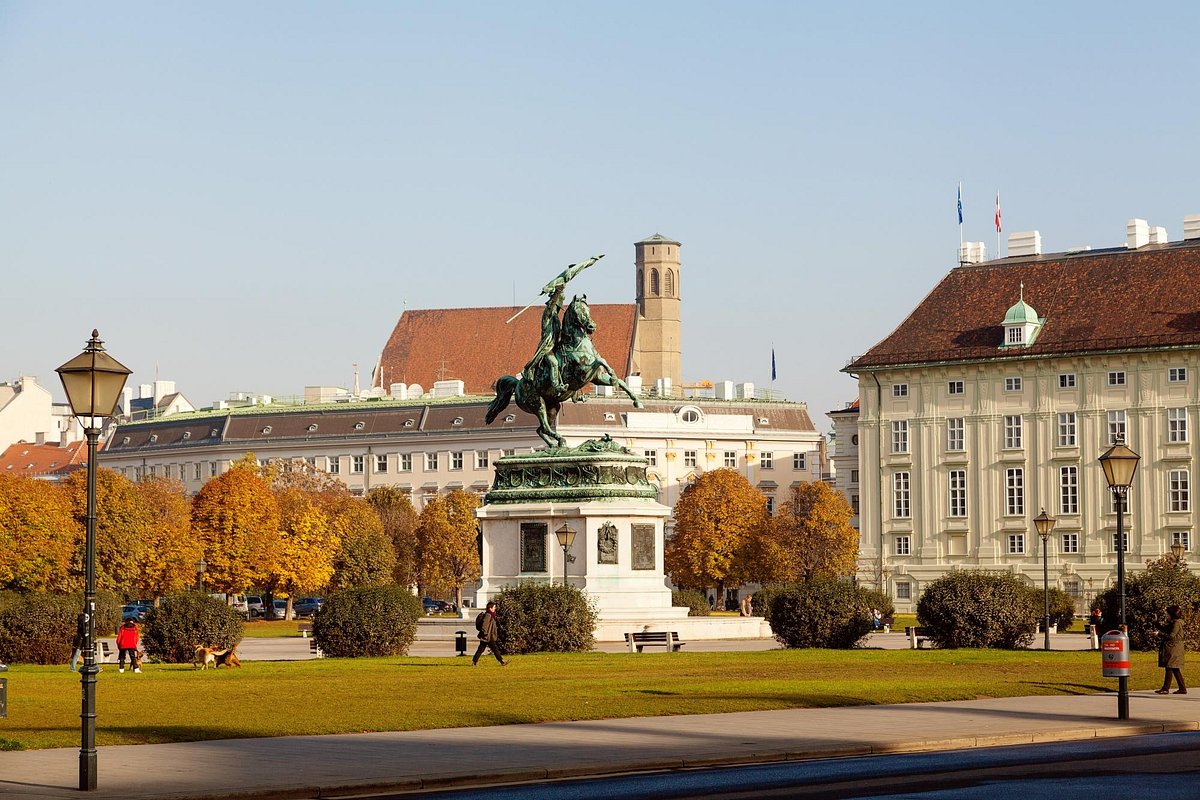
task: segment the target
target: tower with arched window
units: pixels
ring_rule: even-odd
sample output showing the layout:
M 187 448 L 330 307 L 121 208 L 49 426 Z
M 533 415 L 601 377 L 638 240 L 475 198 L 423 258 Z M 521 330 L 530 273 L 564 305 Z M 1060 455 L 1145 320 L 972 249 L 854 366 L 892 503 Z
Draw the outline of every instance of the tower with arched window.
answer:
M 653 386 L 658 378 L 669 378 L 674 388 L 682 384 L 680 331 L 681 310 L 680 243 L 657 233 L 635 244 L 636 296 L 638 315 L 633 371 L 641 374 L 643 386 Z

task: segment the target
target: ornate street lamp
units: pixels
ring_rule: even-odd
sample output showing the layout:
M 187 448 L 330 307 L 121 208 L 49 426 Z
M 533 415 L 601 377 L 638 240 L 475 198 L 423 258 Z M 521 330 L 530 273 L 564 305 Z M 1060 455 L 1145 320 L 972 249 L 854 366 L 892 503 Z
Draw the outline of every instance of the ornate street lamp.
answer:
M 576 531 L 570 527 L 566 522 L 554 532 L 563 551 L 564 555 L 564 586 L 567 585 L 567 564 L 574 561 L 574 557 L 569 555 L 568 551 L 572 546 L 576 536 Z
M 1177 564 L 1182 565 L 1184 562 L 1186 548 L 1181 542 L 1176 542 L 1170 546 L 1171 552 L 1175 559 Z
M 1044 611 L 1043 625 L 1044 633 L 1044 650 L 1050 650 L 1050 621 L 1048 591 L 1048 543 L 1051 532 L 1055 526 L 1056 520 L 1050 517 L 1043 508 L 1039 516 L 1034 519 L 1034 524 L 1042 543 Z
M 90 791 L 97 789 L 97 758 L 95 728 L 96 706 L 95 686 L 98 669 L 95 662 L 95 577 L 96 463 L 97 444 L 104 418 L 113 415 L 130 371 L 106 353 L 96 329 L 83 352 L 57 369 L 73 413 L 84 426 L 87 443 L 87 485 L 85 543 L 85 571 L 83 665 L 81 672 L 82 696 L 80 761 L 79 766 L 79 790 Z
M 1104 471 L 1107 483 L 1114 496 L 1117 512 L 1117 522 L 1116 537 L 1119 607 L 1119 623 L 1122 631 L 1127 633 L 1125 602 L 1124 562 L 1125 542 L 1123 515 L 1126 499 L 1141 457 L 1124 444 L 1123 437 L 1118 436 L 1115 442 L 1099 459 Z M 1128 692 L 1128 676 L 1118 677 L 1118 719 L 1129 719 Z
M 202 555 L 196 564 L 197 582 L 198 591 L 203 592 L 203 577 L 207 567 L 207 564 Z

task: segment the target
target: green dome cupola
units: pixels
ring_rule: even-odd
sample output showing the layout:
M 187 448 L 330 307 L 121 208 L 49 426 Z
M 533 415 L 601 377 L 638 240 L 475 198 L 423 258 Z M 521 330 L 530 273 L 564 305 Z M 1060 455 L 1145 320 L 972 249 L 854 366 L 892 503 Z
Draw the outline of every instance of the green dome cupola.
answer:
M 1001 348 L 1026 347 L 1032 345 L 1045 322 L 1045 318 L 1040 318 L 1034 308 L 1024 301 L 1023 293 L 1024 287 L 1023 281 L 1020 286 L 1020 296 L 1017 303 L 1009 308 L 1003 321 L 1004 333 L 1004 339 L 1000 346 Z

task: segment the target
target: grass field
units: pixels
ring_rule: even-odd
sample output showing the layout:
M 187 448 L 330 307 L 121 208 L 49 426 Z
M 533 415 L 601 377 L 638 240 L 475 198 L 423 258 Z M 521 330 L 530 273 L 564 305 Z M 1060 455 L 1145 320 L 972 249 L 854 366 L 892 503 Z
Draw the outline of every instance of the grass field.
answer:
M 1115 689 L 1116 680 L 1101 678 L 1099 654 L 1092 652 L 988 651 L 784 650 L 759 652 L 651 654 L 550 654 L 514 657 L 506 669 L 488 660 L 473 669 L 468 658 L 394 658 L 246 663 L 241 670 L 197 671 L 190 665 L 147 665 L 141 674 L 119 674 L 108 664 L 98 678 L 98 744 L 106 745 L 292 735 L 499 725 L 532 722 L 967 699 L 994 696 L 1088 693 Z M 63 667 L 13 666 L 9 670 L 8 719 L 0 719 L 0 749 L 79 746 L 80 678 Z M 1134 654 L 1132 689 L 1156 687 L 1162 676 L 1152 652 Z

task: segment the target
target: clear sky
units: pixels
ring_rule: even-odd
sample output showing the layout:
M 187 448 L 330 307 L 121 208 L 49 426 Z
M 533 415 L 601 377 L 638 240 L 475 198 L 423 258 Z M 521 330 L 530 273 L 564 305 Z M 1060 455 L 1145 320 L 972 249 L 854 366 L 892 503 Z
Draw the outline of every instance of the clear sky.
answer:
M 522 304 L 566 264 L 601 251 L 609 257 L 578 279 L 593 302 L 633 302 L 633 242 L 657 231 L 682 242 L 684 378 L 769 382 L 772 345 L 778 360 L 777 390 L 808 405 L 817 424 L 857 392 L 842 366 L 889 333 L 957 260 L 956 189 L 963 182 L 965 236 L 994 250 L 993 202 L 1000 191 L 1005 231 L 1040 229 L 1046 251 L 1123 244 L 1127 218 L 1142 216 L 1180 240 L 1184 215 L 1200 213 L 1199 5 L 1114 3 L 458 2 L 57 3 L 0 1 L 0 261 L 4 275 L 0 380 L 32 373 L 62 396 L 52 369 L 76 354 L 94 326 L 141 383 L 161 373 L 200 406 L 239 390 L 296 396 L 306 384 L 350 385 L 358 361 L 364 383 L 402 309 Z

